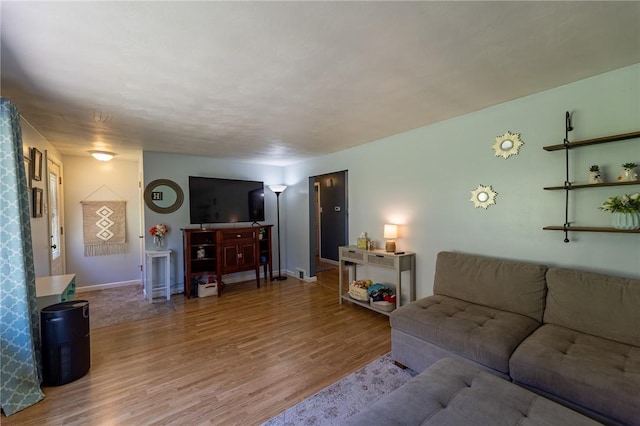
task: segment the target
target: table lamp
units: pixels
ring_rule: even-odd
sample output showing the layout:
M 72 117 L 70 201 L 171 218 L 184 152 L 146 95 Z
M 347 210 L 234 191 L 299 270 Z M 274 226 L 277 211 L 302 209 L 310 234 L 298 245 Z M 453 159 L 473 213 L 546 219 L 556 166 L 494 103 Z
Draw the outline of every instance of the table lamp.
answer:
M 395 240 L 398 236 L 398 230 L 397 225 L 393 224 L 385 224 L 384 227 L 383 238 L 387 240 L 385 247 L 386 252 L 395 252 L 396 250 Z

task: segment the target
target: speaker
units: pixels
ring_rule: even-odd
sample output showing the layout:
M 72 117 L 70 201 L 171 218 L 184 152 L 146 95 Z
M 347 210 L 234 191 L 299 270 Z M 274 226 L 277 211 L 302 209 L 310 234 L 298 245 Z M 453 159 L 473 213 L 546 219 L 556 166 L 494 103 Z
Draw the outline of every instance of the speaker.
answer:
M 40 312 L 41 322 L 42 358 L 43 366 L 43 384 L 47 386 L 56 386 L 63 385 L 78 379 L 85 375 L 90 370 L 90 351 L 89 302 L 84 300 L 61 302 L 44 308 Z

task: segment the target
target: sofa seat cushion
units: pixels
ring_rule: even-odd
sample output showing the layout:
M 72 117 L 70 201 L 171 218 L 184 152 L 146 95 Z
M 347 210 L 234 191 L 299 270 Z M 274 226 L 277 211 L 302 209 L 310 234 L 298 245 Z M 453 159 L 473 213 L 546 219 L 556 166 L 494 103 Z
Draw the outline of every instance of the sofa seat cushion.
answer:
M 444 348 L 458 355 L 475 361 L 481 364 L 504 373 L 509 371 L 509 358 L 519 343 L 533 332 L 541 324 L 524 315 L 503 311 L 446 296 L 433 295 L 403 306 L 392 312 L 390 316 L 391 327 Z
M 546 324 L 537 330 L 518 347 L 510 360 L 510 373 L 514 381 L 540 390 L 564 400 L 570 401 L 589 410 L 604 414 L 625 424 L 640 424 L 640 348 L 582 333 L 553 324 Z
M 346 424 L 352 426 L 391 425 L 429 425 L 448 426 L 471 425 L 511 425 L 515 426 L 548 425 L 597 426 L 598 423 L 552 401 L 461 361 L 446 358 L 439 361 L 401 387 L 387 395 L 369 407 L 364 407 L 360 413 L 346 420 Z

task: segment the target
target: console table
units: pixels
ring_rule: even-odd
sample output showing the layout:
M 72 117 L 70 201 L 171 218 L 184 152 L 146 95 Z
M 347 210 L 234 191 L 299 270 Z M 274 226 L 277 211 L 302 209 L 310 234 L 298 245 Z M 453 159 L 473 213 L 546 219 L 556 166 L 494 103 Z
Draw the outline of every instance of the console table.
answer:
M 345 300 L 389 316 L 389 312 L 383 311 L 375 308 L 368 303 L 351 298 L 348 293 L 348 282 L 345 287 L 343 276 L 343 268 L 349 265 L 353 265 L 353 279 L 357 280 L 356 265 L 367 265 L 391 269 L 395 270 L 395 283 L 391 284 L 395 286 L 396 298 L 396 308 L 402 305 L 402 273 L 407 270 L 410 276 L 409 283 L 409 302 L 415 301 L 415 253 L 409 252 L 405 252 L 398 254 L 381 250 L 373 250 L 359 249 L 355 246 L 344 246 L 339 248 L 339 303 L 341 304 Z
M 75 280 L 76 276 L 75 274 L 68 274 L 62 275 L 36 277 L 36 297 L 38 309 L 40 310 L 45 307 L 74 299 L 76 286 Z

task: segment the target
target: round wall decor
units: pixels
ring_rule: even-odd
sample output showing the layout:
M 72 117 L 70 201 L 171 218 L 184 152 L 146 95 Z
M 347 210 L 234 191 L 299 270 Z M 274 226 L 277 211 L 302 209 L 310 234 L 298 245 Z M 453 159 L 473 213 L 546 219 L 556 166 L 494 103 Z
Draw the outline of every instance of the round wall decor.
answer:
M 500 156 L 506 159 L 512 155 L 517 155 L 521 146 L 525 143 L 520 140 L 520 134 L 507 131 L 505 134 L 497 137 L 495 142 L 492 146 L 495 152 L 495 156 Z
M 495 191 L 493 191 L 490 185 L 488 186 L 479 185 L 477 188 L 471 191 L 471 198 L 468 200 L 474 203 L 474 207 L 487 209 L 491 205 L 495 204 L 495 198 L 497 194 Z
M 165 179 L 160 179 L 150 182 L 146 187 L 144 193 L 144 198 L 146 206 L 155 212 L 165 214 L 174 212 L 180 208 L 184 200 L 184 195 L 182 189 L 173 181 Z

